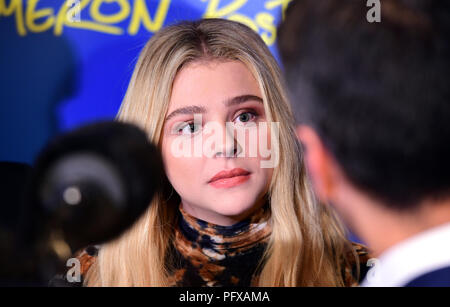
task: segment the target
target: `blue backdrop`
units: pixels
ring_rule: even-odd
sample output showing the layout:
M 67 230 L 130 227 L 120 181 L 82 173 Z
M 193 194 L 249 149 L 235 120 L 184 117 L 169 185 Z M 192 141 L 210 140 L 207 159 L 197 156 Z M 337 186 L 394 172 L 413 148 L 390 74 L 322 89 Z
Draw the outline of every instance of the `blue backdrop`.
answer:
M 90 121 L 114 117 L 124 95 L 139 52 L 151 35 L 163 27 L 180 21 L 211 17 L 226 18 L 244 23 L 259 33 L 276 57 L 276 28 L 290 0 L 79 0 L 0 0 L 0 31 L 1 35 L 0 54 L 0 138 L 1 142 L 0 161 L 14 161 L 32 163 L 37 153 L 54 134 Z

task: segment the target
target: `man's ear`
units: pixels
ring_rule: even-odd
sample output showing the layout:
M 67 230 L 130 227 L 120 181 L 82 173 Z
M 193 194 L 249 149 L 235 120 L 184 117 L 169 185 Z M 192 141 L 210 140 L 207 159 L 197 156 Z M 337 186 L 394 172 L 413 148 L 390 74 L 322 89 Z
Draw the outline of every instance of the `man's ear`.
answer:
M 326 203 L 333 199 L 333 194 L 337 183 L 336 163 L 335 161 L 325 147 L 319 136 L 312 127 L 305 125 L 298 125 L 296 129 L 297 136 L 303 145 L 304 149 L 304 157 L 306 166 L 311 180 L 315 190 L 316 194 L 322 202 Z

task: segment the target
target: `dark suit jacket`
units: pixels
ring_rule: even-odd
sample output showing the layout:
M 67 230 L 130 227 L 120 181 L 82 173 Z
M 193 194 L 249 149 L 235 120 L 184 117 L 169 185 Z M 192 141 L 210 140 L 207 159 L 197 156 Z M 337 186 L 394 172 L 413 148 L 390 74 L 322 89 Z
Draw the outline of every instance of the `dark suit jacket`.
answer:
M 450 287 L 450 266 L 446 267 L 430 272 L 429 272 L 416 278 L 405 285 L 407 287 Z

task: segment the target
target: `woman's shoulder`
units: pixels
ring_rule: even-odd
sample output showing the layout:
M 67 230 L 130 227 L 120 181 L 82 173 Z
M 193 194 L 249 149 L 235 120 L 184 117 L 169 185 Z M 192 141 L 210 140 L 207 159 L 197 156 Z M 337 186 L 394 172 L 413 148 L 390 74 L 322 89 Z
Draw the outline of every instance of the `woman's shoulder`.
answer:
M 95 245 L 91 245 L 76 251 L 70 259 L 76 259 L 75 266 L 71 267 L 76 269 L 74 271 L 69 268 L 69 270 L 63 274 L 59 274 L 53 277 L 49 282 L 49 286 L 60 287 L 82 287 L 86 275 L 93 263 L 96 261 L 100 247 L 101 246 Z M 78 279 L 73 277 L 77 276 L 81 277 Z M 68 274 L 69 275 L 73 278 L 69 278 Z
M 369 249 L 369 248 L 362 244 L 354 242 L 351 242 L 351 248 L 347 250 L 345 255 L 346 259 L 343 273 L 345 286 L 349 286 L 350 287 L 354 286 L 358 286 L 364 279 L 370 267 L 369 259 L 373 258 Z

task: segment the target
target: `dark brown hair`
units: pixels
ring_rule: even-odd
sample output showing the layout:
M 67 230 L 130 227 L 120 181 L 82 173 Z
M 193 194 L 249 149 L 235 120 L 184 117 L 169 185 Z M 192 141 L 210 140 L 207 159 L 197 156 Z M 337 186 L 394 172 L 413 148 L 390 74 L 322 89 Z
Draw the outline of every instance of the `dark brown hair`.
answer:
M 302 0 L 294 2 L 287 12 L 285 21 L 279 29 L 279 47 L 292 95 L 298 121 L 311 125 L 318 133 L 325 145 L 335 157 L 349 179 L 357 186 L 386 203 L 392 208 L 405 209 L 411 208 L 426 198 L 450 196 L 450 88 L 449 84 L 450 68 L 450 6 L 448 1 L 414 0 L 381 0 L 381 22 L 369 23 L 366 17 L 369 7 L 361 0 Z

